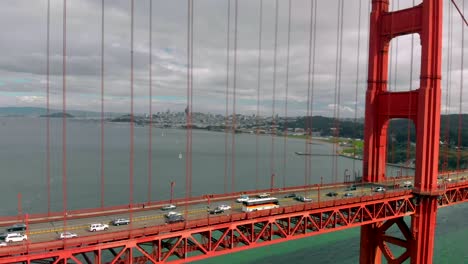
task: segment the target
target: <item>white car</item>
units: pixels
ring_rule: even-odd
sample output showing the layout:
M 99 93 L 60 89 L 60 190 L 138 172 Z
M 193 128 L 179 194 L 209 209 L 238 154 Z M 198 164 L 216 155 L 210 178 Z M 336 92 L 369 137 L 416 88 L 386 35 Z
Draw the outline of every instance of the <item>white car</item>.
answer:
M 9 245 L 5 242 L 0 242 L 0 247 L 5 246 Z
M 231 206 L 224 204 L 220 204 L 222 205 L 218 205 L 217 208 L 224 211 L 232 209 L 231 208 Z
M 403 183 L 403 187 L 406 188 L 412 188 L 413 186 L 411 181 L 406 181 L 404 182 Z
M 89 231 L 93 232 L 98 231 L 103 231 L 104 229 L 104 231 L 109 229 L 109 225 L 100 223 L 93 223 L 95 224 L 90 224 L 89 229 Z
M 235 200 L 240 203 L 246 201 L 250 200 L 249 199 L 249 196 L 247 195 L 241 195 L 240 197 Z
M 304 202 L 312 202 L 312 198 L 307 197 L 303 196 L 298 196 L 295 198 L 297 201 Z
M 385 190 L 385 188 L 383 187 L 376 187 L 375 190 L 375 192 L 384 192 Z
M 166 205 L 161 208 L 161 210 L 171 210 L 176 209 L 176 205 L 170 204 L 168 205 Z
M 2 235 L 2 239 L 7 243 L 12 242 L 19 242 L 27 240 L 27 235 L 24 235 L 20 233 L 9 233 Z
M 257 197 L 260 198 L 266 198 L 270 197 L 270 194 L 266 193 L 260 193 L 262 194 L 258 194 Z
M 179 215 L 181 216 L 182 214 L 178 212 L 172 211 L 171 211 L 166 214 L 165 215 L 166 218 L 169 218 L 175 216 L 179 216 Z
M 63 232 L 62 234 L 61 232 L 59 238 L 62 239 L 74 238 L 78 236 L 76 233 L 67 232 Z

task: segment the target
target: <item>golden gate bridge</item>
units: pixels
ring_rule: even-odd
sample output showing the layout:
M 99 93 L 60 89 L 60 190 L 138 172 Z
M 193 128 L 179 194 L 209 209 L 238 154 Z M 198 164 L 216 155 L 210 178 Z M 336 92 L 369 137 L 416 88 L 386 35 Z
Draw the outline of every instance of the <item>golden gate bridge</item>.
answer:
M 0 216 L 0 226 L 9 226 L 20 221 L 24 222 L 29 239 L 0 248 L 0 263 L 183 263 L 320 234 L 356 227 L 361 227 L 360 263 L 381 263 L 383 258 L 389 263 L 432 263 L 437 212 L 439 208 L 468 201 L 468 173 L 459 167 L 453 171 L 439 171 L 440 120 L 442 93 L 442 38 L 443 0 L 426 0 L 409 8 L 390 11 L 390 0 L 371 0 L 369 16 L 368 66 L 362 179 L 358 182 L 340 182 L 337 177 L 337 158 L 333 159 L 334 182 L 325 184 L 312 184 L 308 177 L 314 173 L 309 158 L 305 157 L 305 186 L 275 187 L 274 149 L 277 139 L 276 83 L 278 38 L 278 0 L 275 3 L 275 37 L 273 61 L 272 115 L 271 158 L 271 188 L 236 191 L 234 178 L 236 165 L 235 155 L 229 156 L 228 149 L 229 136 L 232 154 L 236 151 L 237 104 L 236 100 L 238 62 L 238 0 L 227 0 L 228 31 L 227 36 L 226 122 L 231 124 L 225 128 L 225 164 L 230 159 L 231 167 L 225 166 L 225 193 L 192 196 L 192 175 L 193 81 L 194 8 L 198 1 L 187 0 L 186 129 L 186 183 L 185 197 L 161 201 L 151 200 L 152 165 L 148 164 L 148 202 L 141 204 L 134 202 L 134 4 L 139 1 L 130 0 L 130 55 L 130 83 L 131 99 L 130 129 L 129 204 L 116 206 L 104 206 L 104 88 L 104 21 L 105 1 L 102 1 L 101 82 L 101 205 L 97 208 L 74 210 L 67 209 L 67 127 L 65 114 L 62 125 L 62 173 L 63 211 L 54 213 L 50 207 L 50 130 L 47 131 L 48 213 Z M 410 33 L 419 36 L 421 47 L 420 83 L 418 88 L 407 91 L 389 91 L 389 53 L 391 40 Z M 415 171 L 414 176 L 387 177 L 387 133 L 389 121 L 396 118 L 407 119 L 414 124 L 416 131 Z M 205 205 L 222 202 L 228 204 L 241 195 L 254 196 L 261 193 L 267 193 L 278 198 L 293 193 L 314 197 L 310 203 L 287 198 L 279 198 L 281 207 L 245 213 L 239 204 L 234 204 L 229 212 L 218 215 L 207 215 Z M 317 1 L 310 1 L 310 23 L 308 33 L 307 116 L 312 116 L 315 72 Z M 345 10 L 344 1 L 338 0 L 334 121 L 335 137 L 339 137 L 340 115 L 339 110 L 343 48 L 343 18 Z M 85 229 L 89 226 L 85 223 L 100 221 L 102 216 L 115 216 L 129 214 L 130 225 L 65 240 L 57 240 L 54 233 Z M 63 88 L 62 112 L 67 113 L 67 1 L 63 0 Z M 167 224 L 160 208 L 170 203 L 184 209 L 185 221 Z M 152 1 L 148 1 L 150 14 L 149 91 L 149 117 L 152 124 L 152 56 L 151 49 Z M 48 4 L 47 43 L 47 106 L 49 110 L 50 0 Z M 289 72 L 291 6 L 294 2 L 288 1 L 287 77 Z M 308 121 L 305 126 L 305 136 L 310 140 L 314 125 Z M 388 244 L 396 245 L 404 249 L 401 255 L 395 255 Z M 260 12 L 259 53 L 262 49 L 262 12 Z M 402 233 L 398 237 L 387 232 L 393 225 Z M 341 194 L 352 185 L 354 196 L 348 197 Z M 453 1 L 453 5 L 463 19 L 464 24 L 463 10 Z M 152 156 L 150 124 L 148 159 Z M 305 155 L 311 154 L 311 145 L 305 142 Z M 382 187 L 386 191 L 376 192 L 376 187 Z M 460 88 L 460 111 L 461 115 L 462 93 Z M 231 29 L 235 38 L 229 42 Z M 405 221 L 405 217 L 411 217 L 410 225 Z M 232 81 L 229 74 L 231 65 L 233 74 Z M 361 1 L 359 1 L 359 16 L 361 16 Z M 285 104 L 285 116 L 289 112 Z M 357 55 L 357 66 L 361 63 Z M 261 9 L 264 1 L 259 0 Z M 405 185 L 410 180 L 412 186 Z M 232 108 L 229 114 L 229 102 Z

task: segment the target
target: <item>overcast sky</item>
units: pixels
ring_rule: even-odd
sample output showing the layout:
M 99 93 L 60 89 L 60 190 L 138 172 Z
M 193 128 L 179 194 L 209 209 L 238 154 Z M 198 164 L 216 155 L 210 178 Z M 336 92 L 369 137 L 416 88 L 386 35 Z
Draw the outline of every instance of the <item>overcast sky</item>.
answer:
M 357 117 L 363 116 L 364 97 L 366 87 L 369 1 L 361 1 L 361 27 L 359 31 L 359 0 L 344 0 L 342 67 L 339 98 L 335 96 L 337 44 L 338 0 L 320 0 L 317 4 L 316 49 L 312 115 L 334 116 L 335 103 L 339 104 L 339 117 L 354 117 L 357 80 Z M 46 106 L 46 78 L 47 0 L 1 0 L 0 13 L 0 106 Z M 153 0 L 153 25 L 152 36 L 153 111 L 181 111 L 186 107 L 187 75 L 187 0 Z M 67 0 L 67 105 L 68 109 L 101 111 L 101 0 Z M 227 0 L 194 0 L 193 111 L 224 113 L 226 97 L 227 39 Z M 105 60 L 104 87 L 106 112 L 130 112 L 130 0 L 105 0 Z M 255 114 L 257 106 L 258 61 L 260 0 L 238 0 L 237 71 L 234 77 L 234 1 L 231 0 L 229 110 L 231 114 L 233 81 L 236 77 L 237 113 Z M 288 109 L 288 116 L 305 115 L 307 108 L 310 0 L 292 0 Z M 462 46 L 465 46 L 465 63 L 468 34 L 462 44 L 462 20 L 454 8 L 451 12 L 453 21 L 452 55 L 448 56 L 449 0 L 444 5 L 443 95 L 442 112 L 458 113 L 461 73 L 464 72 L 464 87 L 468 82 L 468 66 L 461 70 Z M 149 0 L 135 0 L 134 66 L 135 112 L 147 113 L 149 108 Z M 259 103 L 261 115 L 272 115 L 273 97 L 275 26 L 275 0 L 263 0 L 261 75 Z M 420 48 L 418 35 L 414 39 L 414 64 L 411 82 L 411 36 L 405 36 L 398 39 L 398 53 L 394 44 L 391 51 L 390 90 L 399 91 L 418 88 L 419 83 Z M 63 0 L 51 0 L 50 41 L 50 70 L 51 108 L 60 109 L 62 104 L 62 46 Z M 275 114 L 284 115 L 288 25 L 288 0 L 279 0 Z M 410 7 L 412 0 L 394 0 L 391 9 Z M 360 62 L 357 68 L 358 39 L 360 42 Z M 449 56 L 451 60 L 450 72 L 446 70 Z M 445 101 L 449 89 L 449 104 Z M 463 0 L 456 0 L 461 8 Z M 464 111 L 468 110 L 468 105 L 463 104 Z

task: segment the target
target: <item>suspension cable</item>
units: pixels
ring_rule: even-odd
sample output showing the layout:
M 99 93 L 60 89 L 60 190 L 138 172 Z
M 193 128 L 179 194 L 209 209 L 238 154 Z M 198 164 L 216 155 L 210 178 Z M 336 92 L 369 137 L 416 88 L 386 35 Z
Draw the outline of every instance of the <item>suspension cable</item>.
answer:
M 152 165 L 152 136 L 153 118 L 152 103 L 152 99 L 153 95 L 152 94 L 152 19 L 153 11 L 152 0 L 149 0 L 149 73 L 148 71 L 149 77 L 149 88 L 148 86 L 149 94 L 149 117 L 148 146 L 149 144 L 148 151 L 148 187 L 147 200 L 148 206 L 151 201 L 152 179 L 152 170 L 153 166 Z
M 50 145 L 50 87 L 50 0 L 47 0 L 47 40 L 46 47 L 47 45 L 46 52 L 47 56 L 46 61 L 46 95 L 47 120 L 46 129 L 46 160 L 47 188 L 47 200 L 48 216 L 50 216 L 51 210 L 51 203 L 50 186 L 51 178 Z
M 235 192 L 235 168 L 236 162 L 235 164 L 236 144 L 235 136 L 236 130 L 236 100 L 237 78 L 237 37 L 238 31 L 237 33 L 238 19 L 238 0 L 235 0 L 234 23 L 234 48 L 233 77 L 233 95 L 232 118 L 232 138 L 231 142 L 232 144 L 231 151 L 232 149 L 231 175 L 231 192 Z
M 256 120 L 256 178 L 255 189 L 258 190 L 259 184 L 259 126 L 260 104 L 260 100 L 261 78 L 261 70 L 262 48 L 262 33 L 263 11 L 263 0 L 260 0 L 259 23 L 259 31 L 258 52 L 257 75 L 257 93 Z
M 359 77 L 360 71 L 359 67 L 360 63 L 360 49 L 361 41 L 360 43 L 361 36 L 360 38 L 361 30 L 361 13 L 362 3 L 363 2 L 359 1 L 358 10 L 359 8 L 358 15 L 358 33 L 357 50 L 356 71 L 355 93 L 355 97 L 354 104 L 355 104 L 354 111 L 354 130 L 353 151 L 353 173 L 355 173 L 356 163 L 356 145 L 355 140 L 357 137 L 357 115 L 358 107 L 357 109 L 358 101 L 358 97 Z
M 409 162 L 410 155 L 411 139 L 411 119 L 410 117 L 412 105 L 412 98 L 410 95 L 409 100 L 408 114 L 407 129 L 407 149 L 405 166 L 406 168 L 407 173 L 405 174 L 408 174 Z M 414 34 L 411 35 L 411 40 L 410 71 L 410 93 L 413 89 L 413 76 L 414 46 Z M 415 6 L 415 0 L 412 1 L 413 6 Z
M 101 152 L 101 161 L 100 165 L 101 179 L 100 186 L 101 184 L 101 199 L 100 203 L 102 209 L 104 207 L 105 187 L 105 176 L 104 157 L 105 153 L 104 130 L 104 77 L 104 25 L 104 9 L 105 7 L 104 0 L 102 0 L 101 3 L 101 132 L 101 146 L 100 144 Z
M 462 30 L 461 47 L 461 56 L 460 79 L 459 100 L 459 105 L 458 126 L 458 139 L 457 160 L 457 173 L 458 175 L 460 169 L 461 151 L 462 139 L 461 135 L 462 125 L 462 116 L 463 94 L 463 90 L 464 76 L 463 72 L 464 68 L 464 48 L 465 28 L 463 24 L 462 23 L 461 32 Z M 462 7 L 464 10 L 465 6 L 465 1 L 463 1 L 462 3 Z
M 446 113 L 445 135 L 444 137 L 445 145 L 444 149 L 445 151 L 443 167 L 448 173 L 449 158 L 450 146 L 449 141 L 450 143 L 450 106 L 451 104 L 450 99 L 452 72 L 451 73 L 452 65 L 452 60 L 453 28 L 453 9 L 452 5 L 448 5 L 448 36 L 447 40 L 448 44 L 447 53 L 447 60 L 446 73 L 447 77 L 446 86 L 446 100 L 445 105 L 446 103 L 445 115 Z
M 229 105 L 229 70 L 230 62 L 229 64 L 230 54 L 230 15 L 231 11 L 230 8 L 231 4 L 231 0 L 227 0 L 227 38 L 226 61 L 226 78 L 225 101 L 225 146 L 224 169 L 224 193 L 228 193 L 228 165 L 229 167 L 228 160 L 228 140 L 229 140 L 228 136 L 230 129 L 228 126 L 229 120 L 229 113 L 228 109 Z
M 392 128 L 390 121 L 391 121 L 390 110 L 390 106 L 392 103 L 392 98 L 390 95 L 387 105 L 387 117 L 389 125 L 388 128 L 388 132 L 390 135 L 390 142 L 388 140 L 388 135 L 387 138 L 387 144 L 386 142 L 387 147 L 391 143 L 390 150 L 391 152 L 390 161 L 392 163 L 394 162 L 393 157 L 394 159 L 394 146 Z M 391 81 L 393 76 L 393 57 L 395 56 L 394 51 L 394 47 L 392 43 L 390 41 L 390 59 L 388 69 L 388 79 L 386 83 L 387 85 L 386 89 L 388 93 L 392 93 L 392 85 Z M 390 12 L 390 40 L 393 40 L 393 27 L 392 27 L 394 19 L 395 5 L 395 1 L 392 1 L 391 5 L 392 9 L 392 12 Z M 388 155 L 387 154 L 386 156 L 386 158 L 385 163 L 389 162 L 389 160 Z M 393 175 L 393 165 L 391 168 L 391 172 Z M 396 88 L 394 86 L 393 91 L 396 91 Z M 388 148 L 387 153 L 385 153 L 388 154 Z
M 131 27 L 130 32 L 131 30 L 130 51 L 130 154 L 129 189 L 129 197 L 130 219 L 130 225 L 131 225 L 130 229 L 132 229 L 132 224 L 134 200 L 134 0 L 131 0 Z
M 63 43 L 62 66 L 62 102 L 62 163 L 62 195 L 63 207 L 64 231 L 66 231 L 67 223 L 66 217 L 67 211 L 67 152 L 66 144 L 67 140 L 66 121 L 66 73 L 66 55 L 67 57 L 66 49 L 66 45 L 67 41 L 66 36 L 67 25 L 66 27 L 67 17 L 67 0 L 63 0 Z
M 192 164 L 192 105 L 193 101 L 192 86 L 193 64 L 193 0 L 187 0 L 188 7 L 187 10 L 188 13 L 187 18 L 187 106 L 185 111 L 186 113 L 186 186 L 185 197 L 186 201 L 185 206 L 185 215 L 188 216 L 188 208 L 187 201 L 191 198 Z
M 286 186 L 287 161 L 287 155 L 288 127 L 288 100 L 289 78 L 290 55 L 290 46 L 291 24 L 291 0 L 288 0 L 288 23 L 287 48 L 286 69 L 285 92 L 284 116 L 284 133 L 283 138 L 284 136 L 283 149 L 283 165 L 282 178 L 283 182 L 282 184 L 283 190 Z
M 310 123 L 312 119 L 310 110 L 311 102 L 311 71 L 312 57 L 311 59 L 312 53 L 313 27 L 314 15 L 313 17 L 314 11 L 314 5 L 315 1 L 311 1 L 310 14 L 309 37 L 309 41 L 308 45 L 309 49 L 308 62 L 307 95 L 307 109 L 306 116 L 304 121 L 305 125 L 306 140 L 305 141 L 305 154 L 306 154 L 304 159 L 305 163 L 304 180 L 306 186 L 310 185 L 309 181 L 309 177 L 311 165 L 310 154 L 310 145 L 308 144 L 310 139 Z
M 271 137 L 271 152 L 270 161 L 271 189 L 273 189 L 273 182 L 275 175 L 275 139 L 277 131 L 276 126 L 277 122 L 276 121 L 275 113 L 276 101 L 276 83 L 277 67 L 277 63 L 278 29 L 278 0 L 275 0 L 275 25 L 274 38 L 273 73 L 272 98 L 272 114 Z
M 336 55 L 335 78 L 335 91 L 334 112 L 334 116 L 335 122 L 334 129 L 335 141 L 339 136 L 339 129 L 340 107 L 341 84 L 342 66 L 342 50 L 343 28 L 343 22 L 344 18 L 343 14 L 344 4 L 343 0 L 338 1 L 337 32 L 337 42 Z M 338 168 L 337 146 L 335 142 L 333 145 L 333 153 L 334 155 L 332 161 L 332 173 L 333 181 L 337 182 L 338 173 L 337 172 Z

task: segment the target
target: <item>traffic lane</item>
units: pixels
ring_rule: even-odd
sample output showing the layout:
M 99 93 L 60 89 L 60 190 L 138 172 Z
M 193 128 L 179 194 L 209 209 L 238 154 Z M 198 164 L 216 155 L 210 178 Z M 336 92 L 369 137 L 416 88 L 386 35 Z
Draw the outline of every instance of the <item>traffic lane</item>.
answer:
M 127 230 L 133 228 L 141 228 L 165 224 L 164 212 L 159 212 L 154 215 L 149 215 L 145 218 L 138 219 L 134 219 L 131 225 L 114 226 L 110 226 L 108 231 L 98 231 L 97 233 L 91 232 L 86 228 L 88 226 L 80 226 L 73 228 L 67 228 L 67 230 L 76 233 L 80 236 L 86 236 L 98 234 L 100 232 L 118 231 Z M 199 207 L 187 211 L 188 214 L 183 214 L 187 220 L 192 220 L 212 217 L 205 207 Z M 30 237 L 31 241 L 36 242 L 48 241 L 58 239 L 60 232 L 58 231 L 51 231 L 53 232 L 39 233 L 33 233 Z M 280 205 L 289 205 L 300 204 L 303 203 L 292 198 L 279 198 L 280 202 Z M 222 214 L 229 215 L 232 213 L 242 213 L 241 206 L 243 205 L 235 203 L 230 211 L 229 209 Z M 336 199 L 341 199 L 341 197 L 330 197 L 323 193 L 320 193 L 321 201 L 328 201 Z M 355 190 L 356 195 L 354 196 L 370 195 L 371 191 L 364 191 Z M 318 192 L 309 192 L 310 196 L 318 195 Z M 306 193 L 298 193 L 298 195 L 306 195 Z
M 90 223 L 99 223 L 97 222 L 107 223 L 111 222 L 113 219 L 121 217 L 130 219 L 130 214 L 120 214 L 122 215 L 110 216 L 104 216 L 89 218 L 69 220 L 66 227 L 66 231 L 73 231 L 81 229 L 86 229 Z M 58 233 L 63 231 L 64 221 L 57 221 L 59 222 L 54 222 L 38 224 L 31 224 L 29 231 L 29 235 L 36 235 L 44 233 Z M 150 221 L 155 218 L 161 218 L 167 212 L 159 210 L 147 211 L 134 213 L 132 218 L 133 222 L 143 222 Z M 207 210 L 221 203 L 230 203 L 233 209 L 238 209 L 240 212 L 241 205 L 232 201 L 221 201 L 220 203 L 212 204 L 201 204 L 193 205 L 187 208 L 190 214 L 194 214 L 195 211 L 200 213 L 205 214 Z M 338 197 L 327 197 L 325 192 L 321 192 L 321 200 L 335 199 L 347 192 L 350 192 L 356 194 L 369 194 L 369 191 L 364 192 L 358 188 L 356 191 L 340 191 L 336 190 L 332 191 L 338 193 Z M 314 190 L 315 191 L 298 192 L 297 195 L 310 196 L 314 201 L 318 200 L 317 196 L 319 192 Z M 278 197 L 280 203 L 285 201 L 294 200 L 291 199 Z M 184 207 L 179 207 L 177 211 L 184 213 L 185 209 Z
M 133 222 L 138 222 L 150 220 L 155 217 L 161 217 L 169 211 L 165 211 L 158 209 L 145 211 L 135 212 L 131 215 L 130 213 L 108 216 L 100 216 L 88 218 L 77 219 L 67 220 L 66 225 L 66 230 L 71 231 L 81 229 L 85 229 L 92 223 L 104 223 L 109 224 L 115 219 L 120 218 L 133 219 Z M 29 226 L 28 233 L 32 235 L 44 233 L 63 232 L 65 224 L 63 221 L 52 221 L 54 222 L 32 224 Z M 206 211 L 206 206 L 199 204 L 188 207 L 189 211 L 193 210 Z M 182 208 L 178 208 L 179 210 Z

